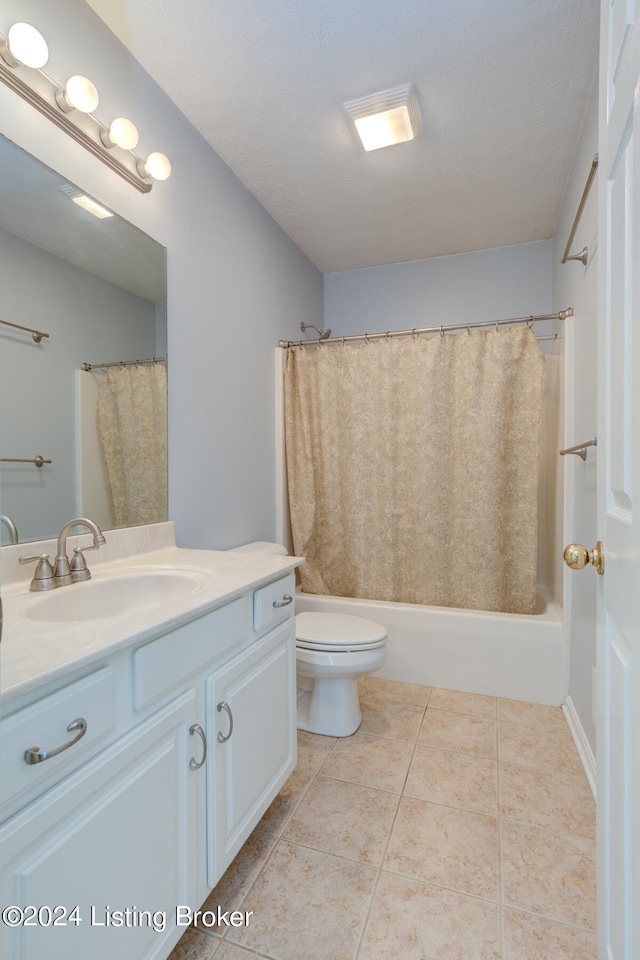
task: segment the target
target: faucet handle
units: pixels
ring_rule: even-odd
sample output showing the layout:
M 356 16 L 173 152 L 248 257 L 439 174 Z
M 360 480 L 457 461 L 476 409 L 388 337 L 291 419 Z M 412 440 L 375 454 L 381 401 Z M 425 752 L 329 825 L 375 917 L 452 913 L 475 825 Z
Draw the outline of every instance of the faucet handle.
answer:
M 70 563 L 70 570 L 73 583 L 91 579 L 91 574 L 87 566 L 84 554 L 86 550 L 98 549 L 98 545 L 90 545 L 83 548 L 75 547 L 73 556 Z
M 31 562 L 38 561 L 34 576 L 30 585 L 30 591 L 35 592 L 43 591 L 55 588 L 57 584 L 55 580 L 53 568 L 49 561 L 49 555 L 45 553 L 39 555 L 27 557 L 23 556 L 18 558 L 19 564 L 25 564 Z

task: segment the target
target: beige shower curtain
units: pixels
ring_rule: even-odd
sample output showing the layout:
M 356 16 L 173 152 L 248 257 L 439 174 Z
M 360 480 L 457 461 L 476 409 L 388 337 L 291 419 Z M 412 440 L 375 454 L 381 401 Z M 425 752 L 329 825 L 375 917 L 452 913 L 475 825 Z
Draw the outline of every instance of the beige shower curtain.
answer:
M 145 366 L 126 366 L 105 370 L 98 394 L 98 427 L 110 489 L 115 526 L 120 527 L 165 521 L 167 517 L 167 399 L 165 367 L 158 365 Z
M 358 345 L 324 345 L 289 352 L 285 376 L 286 453 L 294 552 L 307 560 L 301 571 L 303 590 L 314 593 L 529 614 L 535 609 L 537 550 L 539 441 L 545 360 L 534 334 L 527 326 L 422 338 L 377 340 Z

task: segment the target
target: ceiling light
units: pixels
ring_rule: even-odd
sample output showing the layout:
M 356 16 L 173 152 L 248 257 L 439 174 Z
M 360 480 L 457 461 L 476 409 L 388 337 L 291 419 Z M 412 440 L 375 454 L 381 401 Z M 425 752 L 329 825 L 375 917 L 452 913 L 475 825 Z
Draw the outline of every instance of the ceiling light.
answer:
M 12 25 L 8 32 L 7 38 L 0 51 L 3 58 L 10 66 L 15 66 L 20 63 L 33 68 L 39 69 L 47 63 L 49 52 L 46 42 L 37 29 L 26 23 L 19 22 Z
M 64 90 L 59 90 L 56 95 L 56 101 L 61 110 L 66 113 L 74 109 L 84 113 L 93 113 L 99 104 L 99 97 L 97 89 L 89 79 L 81 75 L 73 75 L 68 79 Z
M 116 146 L 126 150 L 132 150 L 138 145 L 139 135 L 136 126 L 130 121 L 122 116 L 114 120 L 108 129 L 101 131 L 101 138 L 104 144 L 109 147 Z
M 153 152 L 148 156 L 146 161 L 138 161 L 138 168 L 141 176 L 147 176 L 160 181 L 168 179 L 171 174 L 172 169 L 170 161 L 164 154 L 157 152 Z
M 420 131 L 420 117 L 415 92 L 412 85 L 406 85 L 344 103 L 344 108 L 353 121 L 365 151 L 369 151 L 415 139 Z

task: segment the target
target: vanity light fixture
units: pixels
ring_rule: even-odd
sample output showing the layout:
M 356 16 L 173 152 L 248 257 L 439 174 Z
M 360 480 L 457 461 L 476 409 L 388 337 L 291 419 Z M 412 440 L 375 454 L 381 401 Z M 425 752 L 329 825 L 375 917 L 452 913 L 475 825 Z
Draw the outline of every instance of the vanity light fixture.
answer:
M 47 43 L 37 29 L 27 23 L 15 23 L 9 30 L 6 38 L 0 35 L 0 80 L 124 179 L 143 193 L 149 192 L 155 180 L 165 180 L 171 175 L 171 163 L 163 153 L 152 152 L 145 159 L 133 152 L 138 143 L 139 135 L 136 127 L 128 118 L 118 117 L 107 127 L 93 114 L 99 104 L 99 95 L 95 86 L 88 78 L 78 74 L 71 75 L 63 88 L 41 69 L 48 61 Z
M 353 122 L 365 152 L 415 139 L 420 131 L 420 116 L 415 91 L 412 85 L 408 84 L 344 103 L 344 108 Z

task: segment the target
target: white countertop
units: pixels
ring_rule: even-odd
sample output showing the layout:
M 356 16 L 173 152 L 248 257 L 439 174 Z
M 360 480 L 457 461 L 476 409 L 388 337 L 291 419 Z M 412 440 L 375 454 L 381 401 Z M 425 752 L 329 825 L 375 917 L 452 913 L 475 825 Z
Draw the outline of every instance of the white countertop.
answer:
M 172 545 L 90 564 L 93 580 L 61 587 L 48 594 L 28 592 L 30 577 L 3 587 L 4 624 L 0 663 L 1 694 L 3 703 L 36 689 L 72 671 L 85 666 L 117 650 L 166 633 L 205 614 L 249 589 L 289 572 L 302 562 L 300 558 L 285 556 L 268 556 L 238 552 L 183 549 Z M 63 590 L 80 591 L 95 581 L 151 569 L 191 573 L 198 585 L 189 596 L 173 600 L 168 604 L 123 614 L 116 611 L 111 615 L 93 620 L 46 622 L 29 619 L 28 610 L 41 598 Z M 20 552 L 40 552 L 34 543 L 22 547 Z

